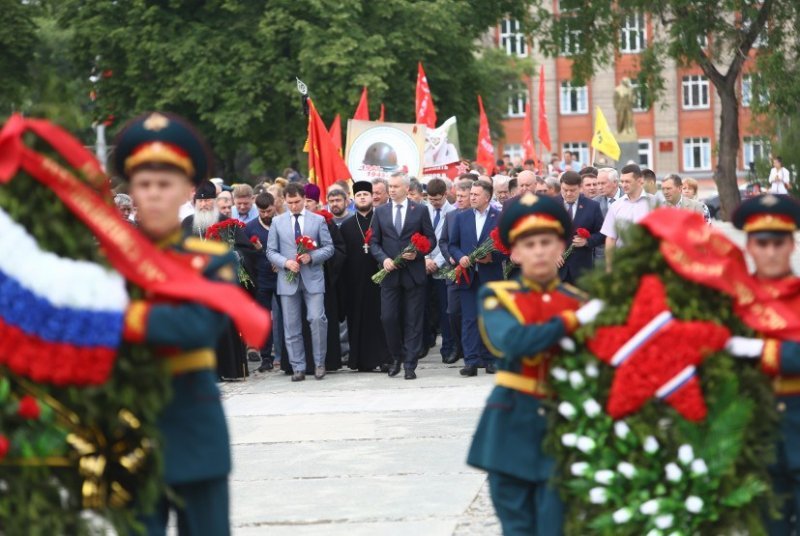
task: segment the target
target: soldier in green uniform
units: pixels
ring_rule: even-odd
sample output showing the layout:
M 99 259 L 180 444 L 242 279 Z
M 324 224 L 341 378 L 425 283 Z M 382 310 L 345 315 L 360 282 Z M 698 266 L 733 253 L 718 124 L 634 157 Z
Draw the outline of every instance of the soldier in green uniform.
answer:
M 165 535 L 170 509 L 176 510 L 179 534 L 229 535 L 229 512 L 228 475 L 231 467 L 228 432 L 215 376 L 216 360 L 214 349 L 227 321 L 224 315 L 196 303 L 164 303 L 148 300 L 131 302 L 125 318 L 124 340 L 150 346 L 172 374 L 172 397 L 164 409 L 159 421 L 164 459 L 164 481 L 175 494 L 160 499 L 154 514 L 143 520 L 149 535 Z M 211 280 L 235 281 L 234 256 L 223 243 L 205 242 L 195 237 L 183 238 L 178 217 L 180 206 L 191 197 L 192 187 L 207 178 L 210 158 L 203 140 L 184 119 L 170 114 L 152 113 L 134 119 L 126 125 L 116 140 L 115 165 L 118 173 L 129 181 L 131 195 L 134 200 L 140 230 L 160 248 L 188 254 L 191 265 Z
M 559 342 L 583 323 L 593 320 L 603 306 L 595 299 L 580 307 L 584 299 L 578 289 L 559 282 L 556 260 L 565 250 L 567 238 L 572 236 L 570 217 L 562 206 L 551 198 L 537 196 L 529 192 L 512 202 L 503 212 L 499 225 L 500 238 L 522 270 L 515 280 L 490 282 L 479 291 L 479 328 L 486 346 L 498 359 L 497 385 L 490 396 L 474 437 L 468 458 L 469 464 L 487 471 L 492 499 L 505 535 L 561 535 L 563 508 L 557 489 L 549 481 L 554 472 L 555 461 L 542 451 L 548 421 L 541 400 L 548 396 L 547 378 L 550 364 L 559 354 Z
M 771 469 L 774 491 L 782 501 L 780 519 L 768 519 L 766 523 L 769 535 L 774 536 L 800 534 L 800 343 L 774 338 L 754 338 L 732 337 L 726 347 L 732 355 L 742 358 L 758 359 L 763 371 L 774 379 L 774 387 L 780 420 L 776 463 Z M 733 215 L 734 226 L 747 232 L 746 250 L 754 262 L 755 274 L 761 288 L 796 315 L 800 309 L 800 279 L 791 272 L 791 256 L 795 248 L 794 232 L 800 227 L 800 205 L 787 196 L 768 195 L 745 200 Z

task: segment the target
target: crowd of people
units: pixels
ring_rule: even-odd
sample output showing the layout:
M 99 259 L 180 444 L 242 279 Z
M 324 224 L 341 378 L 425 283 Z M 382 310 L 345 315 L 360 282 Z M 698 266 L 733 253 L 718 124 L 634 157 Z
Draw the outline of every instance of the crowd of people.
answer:
M 518 271 L 516 260 L 496 250 L 477 260 L 470 257 L 497 226 L 504 207 L 528 192 L 555 199 L 569 214 L 574 232 L 567 252 L 556 260 L 560 280 L 575 286 L 583 273 L 600 264 L 610 269 L 614 248 L 620 245 L 620 222 L 637 222 L 657 206 L 670 206 L 696 212 L 710 220 L 708 208 L 697 200 L 697 181 L 673 174 L 664 178 L 658 190 L 655 173 L 632 163 L 621 168 L 582 166 L 573 153 L 566 152 L 562 161 L 554 157 L 546 175 L 537 175 L 533 160 L 519 165 L 499 159 L 493 177 L 478 165 L 454 179 L 439 177 L 421 181 L 401 173 L 368 181 L 339 181 L 328 188 L 324 199 L 318 186 L 304 181 L 298 173 L 288 168 L 280 178 L 259 180 L 255 187 L 244 183 L 229 185 L 219 177 L 199 184 L 181 211 L 183 234 L 205 239 L 211 226 L 230 219 L 238 221 L 231 242 L 248 277 L 240 282 L 273 317 L 273 334 L 262 348 L 246 348 L 231 325 L 218 346 L 218 376 L 225 381 L 248 376 L 247 360 L 259 362 L 258 373 L 281 370 L 299 382 L 312 373 L 317 379 L 344 366 L 363 372 L 382 372 L 414 380 L 417 361 L 425 357 L 441 335 L 441 361 L 452 365 L 463 358 L 462 377 L 476 376 L 481 369 L 490 375 L 496 372 L 496 361 L 481 339 L 477 310 L 477 291 L 486 283 L 513 277 Z M 128 194 L 118 193 L 115 200 L 123 217 L 136 224 L 136 211 Z M 427 237 L 432 247 L 424 254 L 405 251 L 415 233 Z M 314 245 L 302 253 L 296 244 L 302 236 Z M 371 279 L 381 268 L 389 274 L 378 285 Z M 458 277 L 447 276 L 448 271 L 458 268 Z

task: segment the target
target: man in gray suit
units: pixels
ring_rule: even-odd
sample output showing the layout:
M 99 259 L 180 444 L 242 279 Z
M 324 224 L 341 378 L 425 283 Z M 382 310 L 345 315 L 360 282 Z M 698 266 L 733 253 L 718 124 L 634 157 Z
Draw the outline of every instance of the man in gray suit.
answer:
M 315 377 L 319 380 L 325 376 L 325 360 L 327 349 L 327 319 L 324 312 L 324 295 L 325 287 L 323 263 L 334 254 L 333 243 L 324 218 L 305 209 L 305 194 L 302 186 L 296 183 L 289 183 L 285 190 L 285 204 L 288 210 L 273 220 L 268 238 L 267 249 L 267 258 L 278 271 L 277 294 L 280 296 L 286 345 L 293 372 L 292 381 L 303 381 L 305 377 L 306 362 L 302 331 L 302 301 L 305 302 L 311 335 L 315 366 Z M 312 239 L 318 246 L 310 252 L 297 256 L 296 239 L 302 235 Z M 287 280 L 288 271 L 298 274 L 293 283 Z
M 598 195 L 592 199 L 599 204 L 603 218 L 606 217 L 609 207 L 623 195 L 619 185 L 619 175 L 616 169 L 607 167 L 601 168 L 597 171 L 597 179 Z M 600 245 L 594 248 L 593 254 L 596 265 L 603 266 L 605 257 L 605 249 L 604 245 Z

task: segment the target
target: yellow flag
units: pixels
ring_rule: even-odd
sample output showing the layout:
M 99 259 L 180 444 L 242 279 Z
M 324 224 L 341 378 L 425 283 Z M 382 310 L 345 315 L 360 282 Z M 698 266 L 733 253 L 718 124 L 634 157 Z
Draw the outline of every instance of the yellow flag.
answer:
M 615 160 L 619 160 L 621 154 L 621 150 L 609 127 L 600 107 L 596 105 L 596 114 L 594 130 L 594 134 L 590 145 L 597 150 L 611 157 Z

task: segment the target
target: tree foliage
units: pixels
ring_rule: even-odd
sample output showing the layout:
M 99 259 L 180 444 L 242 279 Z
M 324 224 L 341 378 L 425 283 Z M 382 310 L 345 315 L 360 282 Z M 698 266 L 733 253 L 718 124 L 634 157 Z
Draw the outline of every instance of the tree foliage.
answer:
M 800 8 L 795 0 L 765 0 L 761 2 L 746 0 L 670 0 L 659 2 L 644 0 L 620 0 L 616 2 L 579 2 L 575 0 L 561 0 L 561 15 L 553 15 L 551 2 L 538 1 L 525 18 L 525 26 L 546 53 L 551 54 L 569 53 L 573 61 L 573 78 L 580 82 L 588 79 L 600 68 L 614 62 L 620 41 L 620 31 L 628 17 L 641 13 L 651 21 L 654 31 L 649 33 L 646 49 L 640 54 L 638 80 L 648 102 L 654 102 L 667 91 L 663 74 L 666 61 L 673 60 L 681 66 L 698 65 L 719 94 L 722 111 L 714 178 L 719 190 L 724 212 L 729 215 L 740 200 L 736 179 L 737 155 L 740 148 L 738 93 L 737 86 L 744 64 L 759 39 L 765 43 L 756 50 L 757 62 L 770 76 L 760 77 L 755 85 L 756 92 L 785 86 L 781 99 L 787 103 L 797 91 L 796 86 L 789 89 L 784 77 L 775 76 L 780 70 L 780 65 L 796 61 L 800 40 L 796 31 L 800 18 Z

